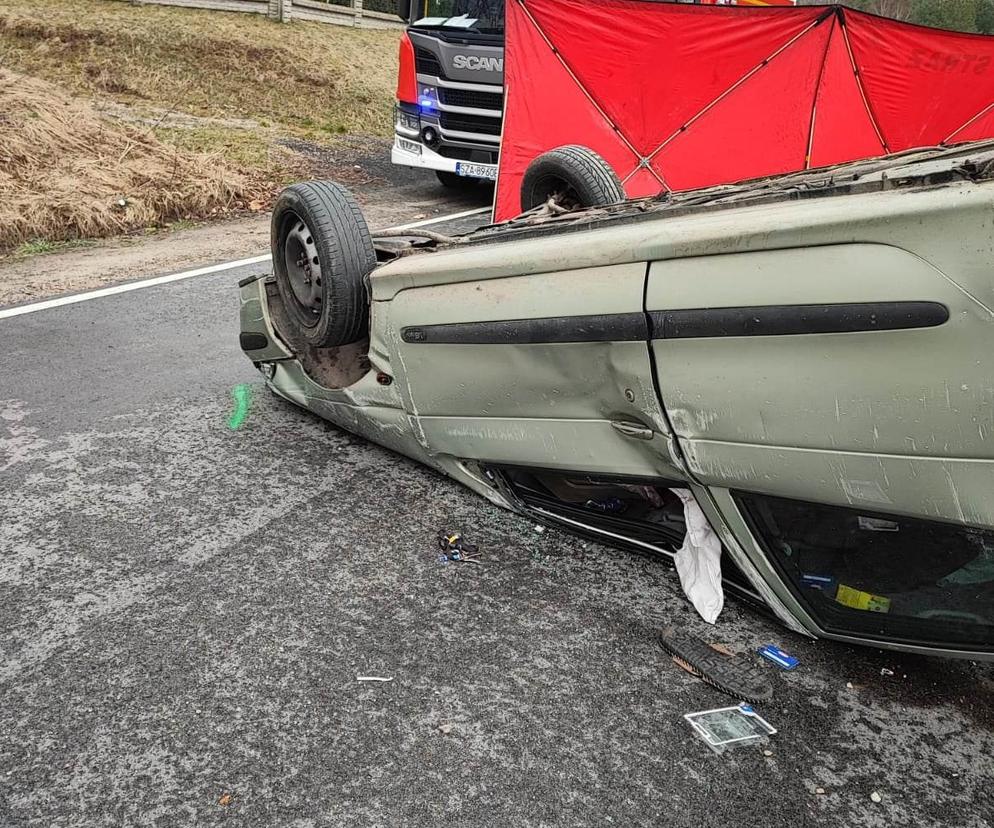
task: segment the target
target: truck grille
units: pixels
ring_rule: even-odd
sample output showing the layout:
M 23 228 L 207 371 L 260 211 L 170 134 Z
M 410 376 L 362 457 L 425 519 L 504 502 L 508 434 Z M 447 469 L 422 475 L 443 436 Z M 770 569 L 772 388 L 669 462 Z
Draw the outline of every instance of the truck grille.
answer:
M 429 75 L 437 77 L 443 77 L 441 65 L 438 59 L 433 53 L 426 49 L 421 47 L 416 47 L 415 54 L 416 69 L 417 73 Z
M 501 131 L 501 124 L 499 119 L 489 117 L 439 112 L 439 118 L 440 124 L 443 130 L 473 133 L 495 136 L 499 136 Z
M 496 151 L 473 149 L 466 147 L 448 145 L 444 143 L 438 147 L 437 152 L 444 157 L 477 163 L 492 164 L 497 164 L 498 152 Z
M 502 107 L 502 95 L 498 93 L 477 91 L 443 87 L 439 87 L 438 94 L 440 103 L 450 105 L 499 111 Z

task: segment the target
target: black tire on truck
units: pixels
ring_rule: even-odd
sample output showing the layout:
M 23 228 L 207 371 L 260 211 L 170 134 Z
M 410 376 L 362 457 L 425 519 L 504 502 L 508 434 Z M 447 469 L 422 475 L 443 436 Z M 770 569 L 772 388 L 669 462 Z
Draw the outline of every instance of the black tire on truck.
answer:
M 334 182 L 311 181 L 294 184 L 282 191 L 274 206 L 271 227 L 271 239 L 274 272 L 279 293 L 296 331 L 306 343 L 316 347 L 333 347 L 355 342 L 367 336 L 369 311 L 365 279 L 375 266 L 376 258 L 368 227 L 359 206 L 349 191 Z
M 522 211 L 527 211 L 545 203 L 554 195 L 560 205 L 569 209 L 602 206 L 623 202 L 626 198 L 625 190 L 614 170 L 603 158 L 593 151 L 580 145 L 566 145 L 544 153 L 530 163 L 523 178 L 520 195 Z

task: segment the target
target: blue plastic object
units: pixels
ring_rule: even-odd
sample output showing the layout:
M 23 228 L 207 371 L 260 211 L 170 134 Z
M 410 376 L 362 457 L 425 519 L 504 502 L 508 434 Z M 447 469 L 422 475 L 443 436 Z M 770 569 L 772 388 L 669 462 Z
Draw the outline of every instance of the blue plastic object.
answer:
M 768 644 L 761 647 L 756 650 L 760 656 L 770 661 L 785 670 L 794 670 L 798 665 L 800 661 L 796 658 L 791 656 L 774 645 Z

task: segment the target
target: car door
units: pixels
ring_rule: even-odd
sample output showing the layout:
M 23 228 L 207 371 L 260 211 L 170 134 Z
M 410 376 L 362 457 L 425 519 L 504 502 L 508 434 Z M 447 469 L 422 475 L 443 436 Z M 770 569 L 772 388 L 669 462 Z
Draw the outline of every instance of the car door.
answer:
M 650 266 L 646 296 L 660 392 L 691 476 L 707 489 L 723 519 L 769 578 L 781 578 L 795 600 L 826 630 L 868 637 L 986 646 L 994 643 L 994 480 L 994 324 L 988 307 L 973 293 L 921 257 L 894 245 L 850 243 L 659 261 Z
M 434 268 L 409 276 L 407 286 L 390 299 L 391 363 L 403 373 L 404 404 L 416 422 L 422 442 L 430 451 L 460 458 L 544 468 L 673 479 L 682 475 L 673 459 L 671 439 L 653 384 L 643 300 L 646 266 L 644 262 L 584 268 L 573 266 L 561 239 L 544 242 L 542 255 L 519 259 L 512 244 L 494 254 L 495 269 L 483 267 L 479 255 L 427 261 Z M 563 267 L 550 270 L 549 245 Z

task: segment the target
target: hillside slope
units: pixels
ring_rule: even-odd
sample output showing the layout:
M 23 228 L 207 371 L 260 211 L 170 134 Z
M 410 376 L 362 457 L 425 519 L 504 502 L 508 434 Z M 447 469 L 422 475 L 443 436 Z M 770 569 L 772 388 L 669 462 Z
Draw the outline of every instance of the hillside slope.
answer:
M 63 240 L 106 235 L 183 220 L 222 215 L 250 204 L 262 209 L 281 185 L 296 178 L 329 174 L 329 164 L 316 171 L 312 159 L 333 156 L 344 135 L 352 145 L 363 136 L 390 135 L 398 31 L 362 29 L 315 23 L 282 24 L 254 15 L 132 4 L 115 0 L 4 0 L 0 11 L 0 127 L 0 156 L 0 212 L 0 253 L 27 240 Z M 353 169 L 346 150 L 335 163 L 348 176 Z M 385 153 L 383 139 L 370 140 L 377 155 Z
M 386 134 L 390 129 L 390 111 L 396 74 L 397 31 L 360 29 L 315 23 L 280 24 L 257 15 L 206 11 L 150 5 L 138 6 L 116 0 L 6 0 L 0 7 L 0 66 L 61 84 L 78 94 L 153 109 L 159 108 L 221 119 L 251 119 L 302 132 L 314 131 Z
M 266 197 L 266 187 L 215 157 L 183 151 L 162 143 L 148 130 L 108 122 L 83 101 L 74 99 L 53 84 L 0 69 L 0 253 L 34 239 L 59 241 L 106 236 L 171 221 L 215 217 L 246 206 L 250 199 Z

